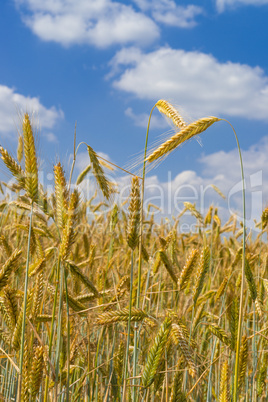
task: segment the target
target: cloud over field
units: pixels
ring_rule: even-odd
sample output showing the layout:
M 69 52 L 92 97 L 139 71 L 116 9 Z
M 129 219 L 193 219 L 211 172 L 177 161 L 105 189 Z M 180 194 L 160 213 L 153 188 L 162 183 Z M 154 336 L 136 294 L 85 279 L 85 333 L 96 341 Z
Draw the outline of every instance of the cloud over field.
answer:
M 157 169 L 147 174 L 145 186 L 144 209 L 146 213 L 150 204 L 156 205 L 159 209 L 152 208 L 159 222 L 161 217 L 169 218 L 176 217 L 183 211 L 185 200 L 195 205 L 202 215 L 206 214 L 210 205 L 218 206 L 219 215 L 223 222 L 227 221 L 231 214 L 236 214 L 242 220 L 242 184 L 239 158 L 237 148 L 227 152 L 221 151 L 202 156 L 198 161 L 199 167 L 197 171 L 189 170 L 176 173 L 176 170 L 166 172 L 166 176 L 161 173 L 161 181 L 158 176 Z M 268 136 L 261 139 L 258 143 L 242 151 L 244 165 L 247 215 L 247 225 L 248 229 L 256 230 L 254 220 L 259 222 L 263 209 L 267 206 L 268 194 L 268 189 L 265 183 L 265 179 L 268 175 Z M 126 175 L 122 176 L 120 171 L 105 171 L 112 182 L 117 183 L 116 187 L 118 192 L 114 197 L 114 201 L 125 208 L 127 213 L 127 207 L 126 201 L 130 191 L 131 177 Z M 87 199 L 92 197 L 96 188 L 94 178 L 91 171 L 79 188 Z M 78 156 L 76 170 L 77 175 L 89 164 L 87 152 L 81 152 Z M 193 230 L 196 220 L 189 217 L 189 211 L 183 221 L 185 231 Z M 217 186 L 227 199 L 224 199 L 216 192 L 212 185 Z M 99 195 L 94 202 L 98 204 L 100 200 Z M 104 210 L 110 209 L 112 204 L 106 206 Z M 105 159 L 109 160 L 109 156 L 105 154 Z
M 162 47 L 155 51 L 146 53 L 136 48 L 126 48 L 118 51 L 110 63 L 112 71 L 109 78 L 114 74 L 113 85 L 118 90 L 134 94 L 138 98 L 156 101 L 160 98 L 165 98 L 176 104 L 182 105 L 190 115 L 201 117 L 207 115 L 224 115 L 263 120 L 268 120 L 268 78 L 260 67 L 254 67 L 244 64 L 228 62 L 220 62 L 211 55 L 196 51 L 189 52 L 181 49 L 173 49 L 169 47 Z
M 19 120 L 19 115 L 28 112 L 30 116 L 32 116 L 37 125 L 43 129 L 47 129 L 51 130 L 59 120 L 63 118 L 63 114 L 62 110 L 58 109 L 54 106 L 47 108 L 41 104 L 39 98 L 27 96 L 18 93 L 12 88 L 7 87 L 9 86 L 0 85 L 0 119 L 1 123 L 0 128 L 0 134 L 5 137 L 16 130 L 16 125 Z M 55 135 L 50 131 L 47 135 L 48 141 L 55 141 Z
M 167 180 L 161 182 L 158 178 L 156 169 L 156 175 L 148 177 L 146 188 L 145 204 L 150 202 L 161 206 L 163 213 L 176 216 L 183 210 L 183 201 L 189 201 L 196 204 L 201 213 L 205 214 L 208 208 L 212 203 L 219 206 L 220 214 L 223 219 L 227 220 L 233 212 L 242 218 L 242 184 L 239 158 L 237 148 L 228 152 L 222 151 L 202 156 L 199 160 L 200 169 L 197 171 L 190 170 L 181 172 L 174 177 L 174 173 L 167 172 Z M 242 151 L 245 177 L 247 216 L 247 225 L 250 229 L 255 227 L 254 219 L 259 221 L 263 208 L 267 206 L 268 194 L 268 189 L 265 183 L 265 179 L 268 175 L 268 137 L 264 137 L 260 142 Z M 226 197 L 224 201 L 213 189 L 210 185 L 216 185 Z

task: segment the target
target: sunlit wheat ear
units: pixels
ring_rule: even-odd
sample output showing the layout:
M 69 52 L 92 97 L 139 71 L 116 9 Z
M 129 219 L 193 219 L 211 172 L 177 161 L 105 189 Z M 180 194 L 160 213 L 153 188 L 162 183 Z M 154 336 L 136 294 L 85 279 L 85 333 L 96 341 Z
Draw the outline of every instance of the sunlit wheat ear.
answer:
M 178 287 L 181 291 L 182 290 L 186 288 L 196 264 L 198 256 L 198 251 L 197 249 L 193 249 L 188 257 L 186 262 L 180 274 L 180 276 L 178 282 Z
M 196 306 L 196 303 L 201 292 L 205 281 L 205 277 L 208 271 L 209 267 L 210 255 L 209 248 L 205 247 L 202 252 L 200 256 L 200 259 L 197 272 L 196 275 L 196 281 L 193 292 L 193 297 L 194 303 Z
M 66 220 L 68 205 L 69 198 L 69 194 L 67 188 L 66 181 L 63 168 L 60 162 L 58 164 L 54 166 L 54 171 L 55 189 L 56 211 L 56 216 L 57 224 L 60 229 L 62 229 L 65 224 Z
M 219 339 L 223 343 L 227 346 L 229 347 L 231 343 L 231 339 L 227 333 L 220 327 L 217 324 L 213 323 L 208 326 L 209 331 Z
M 170 103 L 165 100 L 159 100 L 155 105 L 161 113 L 162 113 L 172 120 L 173 124 L 177 127 L 181 129 L 185 128 L 186 127 L 186 123 L 185 122 L 176 109 Z
M 186 362 L 188 367 L 189 367 L 189 372 L 192 377 L 196 376 L 197 372 L 197 368 L 195 363 L 193 359 L 193 353 L 189 345 L 189 340 L 185 338 L 185 335 L 183 330 L 179 324 L 173 323 L 172 326 L 171 335 L 172 339 L 175 344 L 175 345 L 179 347 Z
M 248 362 L 248 346 L 247 337 L 245 334 L 242 338 L 241 342 L 239 364 L 239 370 L 238 387 L 241 388 L 243 384 L 246 373 L 247 366 Z
M 189 210 L 191 214 L 192 215 L 198 220 L 199 220 L 200 223 L 203 223 L 203 218 L 199 211 L 198 212 L 195 206 L 196 205 L 189 202 L 184 202 L 184 207 L 185 205 L 186 210 Z
M 177 284 L 178 279 L 173 267 L 166 253 L 162 250 L 160 250 L 159 253 L 161 260 L 170 276 L 173 281 Z
M 17 160 L 18 158 L 19 163 L 21 163 L 23 156 L 23 150 L 24 146 L 23 141 L 23 137 L 20 135 L 18 139 L 17 156 Z
M 166 366 L 171 357 L 171 354 L 173 354 L 172 345 L 172 343 L 170 339 L 170 337 L 166 344 L 165 353 L 165 358 L 161 359 L 157 369 L 157 373 L 154 380 L 154 394 L 157 394 L 160 390 L 163 385 L 166 375 Z
M 32 300 L 32 305 L 30 318 L 34 321 L 40 312 L 41 303 L 42 303 L 43 294 L 44 286 L 43 274 L 44 273 L 40 272 L 37 277 L 35 283 Z
M 18 316 L 18 310 L 15 290 L 7 286 L 6 286 L 3 291 L 3 297 L 0 298 L 0 306 L 5 322 L 12 332 L 13 331 L 16 325 L 17 320 Z
M 121 310 L 117 311 L 106 312 L 99 315 L 96 320 L 96 323 L 100 325 L 108 325 L 119 322 L 127 322 L 129 319 L 129 309 L 128 307 Z M 131 321 L 136 321 L 138 322 L 143 320 L 148 315 L 143 311 L 134 307 L 132 307 L 131 312 Z
M 228 274 L 223 280 L 220 285 L 218 289 L 214 299 L 215 301 L 216 303 L 217 301 L 217 300 L 221 298 L 221 297 L 224 293 L 228 284 L 229 278 Z
M 263 228 L 266 228 L 268 225 L 268 207 L 263 211 L 262 216 L 262 222 Z
M 91 169 L 91 165 L 88 165 L 79 175 L 76 182 L 77 185 L 81 184 L 82 182 L 85 178 L 87 174 Z
M 11 173 L 17 180 L 18 183 L 24 190 L 25 186 L 25 173 L 21 167 L 15 160 L 15 159 L 11 157 L 7 150 L 5 150 L 1 145 L 0 147 L 0 151 L 1 157 L 4 163 Z
M 93 173 L 101 190 L 103 194 L 106 199 L 109 199 L 110 195 L 110 184 L 106 177 L 105 177 L 103 169 L 101 166 L 96 153 L 95 152 L 90 146 L 87 146 L 87 148 L 92 167 Z
M 94 285 L 88 278 L 80 269 L 78 266 L 73 263 L 69 261 L 66 261 L 66 263 L 67 267 L 68 267 L 73 275 L 78 279 L 90 290 L 91 290 L 96 297 L 100 297 L 101 296 L 99 292 Z
M 0 290 L 6 285 L 10 277 L 12 271 L 16 268 L 20 257 L 23 251 L 16 249 L 1 268 L 0 271 Z
M 71 247 L 73 245 L 75 238 L 75 234 L 74 229 L 76 217 L 77 209 L 79 202 L 79 195 L 77 190 L 76 190 L 71 194 L 70 199 L 70 203 L 68 209 L 66 223 L 63 230 L 62 240 L 60 248 L 60 255 L 62 259 L 62 260 L 66 260 L 68 257 L 70 253 Z
M 247 259 L 245 259 L 245 274 L 249 289 L 252 300 L 255 302 L 257 298 L 257 290 L 253 275 L 250 265 Z
M 25 165 L 25 173 L 26 177 L 25 182 L 26 191 L 28 195 L 32 200 L 32 201 L 36 201 L 37 196 L 38 192 L 38 173 L 36 151 L 35 146 L 34 137 L 30 121 L 29 115 L 26 113 L 23 120 L 23 137 L 24 143 Z
M 186 396 L 184 395 L 182 395 L 183 376 L 184 372 L 184 363 L 182 359 L 177 363 L 176 368 L 176 369 L 173 381 L 171 394 L 170 401 L 171 402 L 183 401 L 183 400 L 187 401 Z M 184 400 L 183 397 L 184 396 Z
M 213 123 L 222 120 L 216 117 L 206 117 L 208 118 L 203 118 L 196 121 L 190 124 L 184 128 L 179 132 L 173 136 L 163 144 L 147 157 L 146 161 L 150 163 L 164 156 L 169 153 L 181 144 L 193 137 L 201 133 L 211 126 Z
M 227 360 L 222 364 L 221 369 L 220 389 L 220 391 L 219 402 L 230 402 L 229 380 L 229 373 L 228 362 Z
M 142 377 L 143 384 L 145 388 L 149 387 L 152 383 L 157 372 L 158 365 L 165 349 L 167 343 L 171 328 L 172 323 L 170 317 L 166 317 L 160 328 L 158 333 L 154 341 L 154 343 L 149 352 L 148 358 Z
M 141 204 L 140 193 L 139 179 L 137 177 L 133 177 L 132 180 L 132 184 L 130 197 L 129 210 L 129 217 L 127 231 L 127 242 L 129 246 L 132 250 L 134 250 L 138 243 L 139 237 L 139 232 L 140 212 L 140 208 Z
M 237 339 L 238 328 L 239 312 L 239 302 L 238 297 L 234 298 L 230 307 L 228 308 L 227 313 L 229 324 L 230 331 L 231 335 L 231 350 L 235 350 Z
M 30 378 L 30 382 L 29 386 L 32 399 L 34 401 L 36 397 L 39 391 L 39 390 L 42 380 L 44 365 L 44 356 L 43 347 L 39 346 L 35 349 L 34 359 L 33 357 Z

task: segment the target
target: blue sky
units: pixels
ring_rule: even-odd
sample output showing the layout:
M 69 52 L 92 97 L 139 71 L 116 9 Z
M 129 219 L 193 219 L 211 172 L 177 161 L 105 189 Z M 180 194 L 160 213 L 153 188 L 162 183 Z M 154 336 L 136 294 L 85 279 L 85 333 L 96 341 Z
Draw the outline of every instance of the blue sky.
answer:
M 263 204 L 267 202 L 268 144 L 268 71 L 267 34 L 268 0 L 209 0 L 199 1 L 147 0 L 118 1 L 106 0 L 3 0 L 0 4 L 1 57 L 0 70 L 0 142 L 15 153 L 17 134 L 16 127 L 19 123 L 18 110 L 33 113 L 38 124 L 38 143 L 41 161 L 51 170 L 54 163 L 60 159 L 66 164 L 66 172 L 73 147 L 74 126 L 77 120 L 77 141 L 84 141 L 119 165 L 126 165 L 131 158 L 143 149 L 148 115 L 157 100 L 163 98 L 176 105 L 183 116 L 189 121 L 212 115 L 229 119 L 237 130 L 245 160 L 245 168 L 251 188 L 255 185 L 249 177 L 262 170 L 262 184 Z M 173 183 L 214 183 L 227 193 L 239 179 L 236 145 L 231 129 L 221 121 L 201 136 L 202 146 L 194 139 L 173 154 L 155 170 L 150 173 L 149 180 L 165 185 L 170 170 Z M 150 133 L 150 141 L 171 128 L 156 109 Z M 77 171 L 85 165 L 87 156 L 82 152 L 78 161 Z

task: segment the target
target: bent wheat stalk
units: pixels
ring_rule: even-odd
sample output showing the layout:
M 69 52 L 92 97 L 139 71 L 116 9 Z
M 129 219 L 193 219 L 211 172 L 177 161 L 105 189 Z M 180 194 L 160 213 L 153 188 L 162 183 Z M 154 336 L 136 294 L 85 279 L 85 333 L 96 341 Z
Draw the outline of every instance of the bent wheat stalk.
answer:
M 202 118 L 190 124 L 177 133 L 161 145 L 144 160 L 150 163 L 168 154 L 179 146 L 179 145 L 204 131 L 217 121 L 226 121 L 231 127 L 235 136 L 236 141 L 239 154 L 240 166 L 242 182 L 242 194 L 243 216 L 243 235 L 242 258 L 242 273 L 240 293 L 240 304 L 238 328 L 236 351 L 235 371 L 234 378 L 233 401 L 236 402 L 238 397 L 239 379 L 239 362 L 242 333 L 243 311 L 243 300 L 245 276 L 245 255 L 246 233 L 245 188 L 243 163 L 241 150 L 238 138 L 234 128 L 229 121 L 212 116 L 210 117 Z M 171 113 L 167 109 L 163 108 L 163 112 L 169 117 L 171 117 Z

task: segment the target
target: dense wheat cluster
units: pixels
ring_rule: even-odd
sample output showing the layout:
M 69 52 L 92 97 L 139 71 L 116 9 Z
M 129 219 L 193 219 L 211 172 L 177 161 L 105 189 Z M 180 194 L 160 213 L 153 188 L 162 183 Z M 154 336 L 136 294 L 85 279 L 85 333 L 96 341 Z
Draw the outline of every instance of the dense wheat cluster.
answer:
M 120 205 L 111 205 L 108 211 L 101 213 L 104 204 L 94 198 L 82 202 L 78 189 L 71 191 L 61 162 L 54 166 L 54 193 L 47 195 L 38 181 L 37 159 L 29 117 L 25 114 L 23 134 L 19 144 L 20 155 L 17 162 L 4 148 L 0 147 L 1 159 L 16 180 L 15 184 L 1 184 L 14 192 L 13 202 L 3 197 L 0 206 L 0 313 L 0 344 L 1 348 L 0 387 L 1 400 L 42 401 L 222 401 L 232 401 L 233 395 L 241 284 L 242 236 L 243 230 L 234 215 L 223 224 L 215 208 L 211 206 L 204 217 L 189 203 L 185 203 L 185 212 L 190 210 L 196 219 L 196 233 L 179 233 L 180 220 L 160 222 L 154 218 L 151 207 L 141 215 L 140 179 L 133 177 L 128 212 Z M 267 208 L 260 219 L 260 235 L 256 238 L 247 237 L 245 267 L 246 286 L 243 291 L 242 339 L 240 343 L 237 400 L 267 401 L 268 328 L 267 323 L 268 287 Z M 97 154 L 88 145 L 89 165 L 79 177 L 79 184 L 90 170 L 94 173 L 100 192 L 108 200 L 113 190 L 106 177 Z M 169 115 L 177 118 L 172 108 L 167 104 Z M 140 281 L 138 277 L 139 262 L 141 266 Z M 188 131 L 184 123 L 182 131 Z

